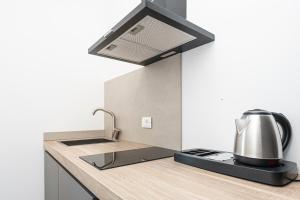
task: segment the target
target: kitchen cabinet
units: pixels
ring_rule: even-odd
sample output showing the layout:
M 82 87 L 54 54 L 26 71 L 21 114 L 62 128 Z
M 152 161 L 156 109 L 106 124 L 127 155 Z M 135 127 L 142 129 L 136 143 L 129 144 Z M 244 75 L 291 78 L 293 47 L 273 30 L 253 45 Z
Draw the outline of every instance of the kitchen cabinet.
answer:
M 58 186 L 59 179 L 58 177 L 59 171 L 59 166 L 57 162 L 47 153 L 45 153 L 44 156 L 44 166 L 45 190 L 45 200 L 59 200 L 58 195 L 59 184 Z
M 62 168 L 59 168 L 59 200 L 92 200 L 96 199 L 79 184 L 69 173 Z
M 97 198 L 90 192 L 79 182 L 53 158 L 46 152 L 45 155 L 45 200 L 97 200 Z

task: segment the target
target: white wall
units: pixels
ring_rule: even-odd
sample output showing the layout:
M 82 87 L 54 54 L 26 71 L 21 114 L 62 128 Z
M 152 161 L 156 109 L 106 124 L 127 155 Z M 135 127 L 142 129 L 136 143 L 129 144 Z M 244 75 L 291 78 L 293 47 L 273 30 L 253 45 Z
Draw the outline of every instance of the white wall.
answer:
M 19 199 L 30 200 L 43 200 L 43 165 L 42 132 L 47 131 L 57 131 L 99 129 L 103 129 L 103 119 L 101 115 L 92 118 L 91 111 L 98 106 L 103 106 L 103 81 L 138 68 L 133 65 L 89 55 L 87 53 L 87 48 L 139 3 L 139 0 L 128 0 L 124 1 L 114 0 L 105 1 L 93 0 L 86 1 L 74 0 L 55 0 L 49 1 L 29 0 L 25 1 L 19 0 L 1 1 L 0 12 L 0 128 L 1 139 L 0 150 L 1 154 L 0 175 L 0 199 L 15 200 Z
M 229 0 L 225 1 L 211 0 L 188 0 L 188 19 L 212 32 L 216 35 L 216 42 L 203 46 L 183 54 L 183 149 L 198 147 L 232 151 L 235 131 L 234 119 L 240 117 L 245 110 L 256 108 L 260 108 L 283 113 L 289 118 L 293 127 L 294 136 L 287 154 L 287 159 L 295 161 L 300 165 L 300 102 L 300 19 L 300 2 L 296 0 L 242 0 Z

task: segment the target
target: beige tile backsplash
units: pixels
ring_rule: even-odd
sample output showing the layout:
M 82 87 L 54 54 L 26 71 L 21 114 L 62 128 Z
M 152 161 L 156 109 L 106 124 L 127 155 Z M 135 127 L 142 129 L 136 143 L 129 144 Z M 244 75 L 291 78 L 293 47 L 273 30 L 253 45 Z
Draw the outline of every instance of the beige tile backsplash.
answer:
M 181 150 L 181 90 L 181 55 L 176 55 L 160 61 L 127 74 L 105 82 L 105 108 L 113 111 L 116 115 L 116 127 L 122 130 L 120 137 L 121 140 L 125 140 L 174 149 Z M 141 118 L 144 116 L 152 116 L 152 129 L 145 129 L 141 128 Z M 111 134 L 111 118 L 106 115 L 105 122 L 106 137 Z

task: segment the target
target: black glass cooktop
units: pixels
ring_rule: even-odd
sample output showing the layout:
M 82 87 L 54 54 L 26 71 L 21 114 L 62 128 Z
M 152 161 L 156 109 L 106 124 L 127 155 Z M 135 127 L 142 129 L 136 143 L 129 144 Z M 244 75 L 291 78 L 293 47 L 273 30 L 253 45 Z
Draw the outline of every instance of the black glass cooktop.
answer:
M 163 148 L 159 147 L 149 147 L 147 148 L 137 149 L 131 150 L 112 152 L 108 153 L 100 154 L 85 156 L 79 157 L 83 160 L 87 162 L 97 168 L 101 170 L 103 170 L 122 166 L 139 163 L 149 161 L 165 158 L 169 157 L 173 157 L 174 155 L 177 151 Z

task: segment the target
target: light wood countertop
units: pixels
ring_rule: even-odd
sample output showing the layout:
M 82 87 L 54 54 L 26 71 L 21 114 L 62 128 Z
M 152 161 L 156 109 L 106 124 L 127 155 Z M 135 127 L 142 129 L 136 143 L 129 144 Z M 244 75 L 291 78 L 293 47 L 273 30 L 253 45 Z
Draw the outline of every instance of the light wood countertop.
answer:
M 101 171 L 93 167 L 79 158 L 81 156 L 97 154 L 107 152 L 134 149 L 146 147 L 146 145 L 122 141 L 122 142 L 99 144 L 77 146 L 69 147 L 56 141 L 44 141 L 44 148 L 85 186 L 101 200 L 300 200 L 300 183 L 292 183 L 284 187 L 273 187 L 223 175 L 203 170 L 176 162 L 171 158 L 164 159 L 110 169 Z

